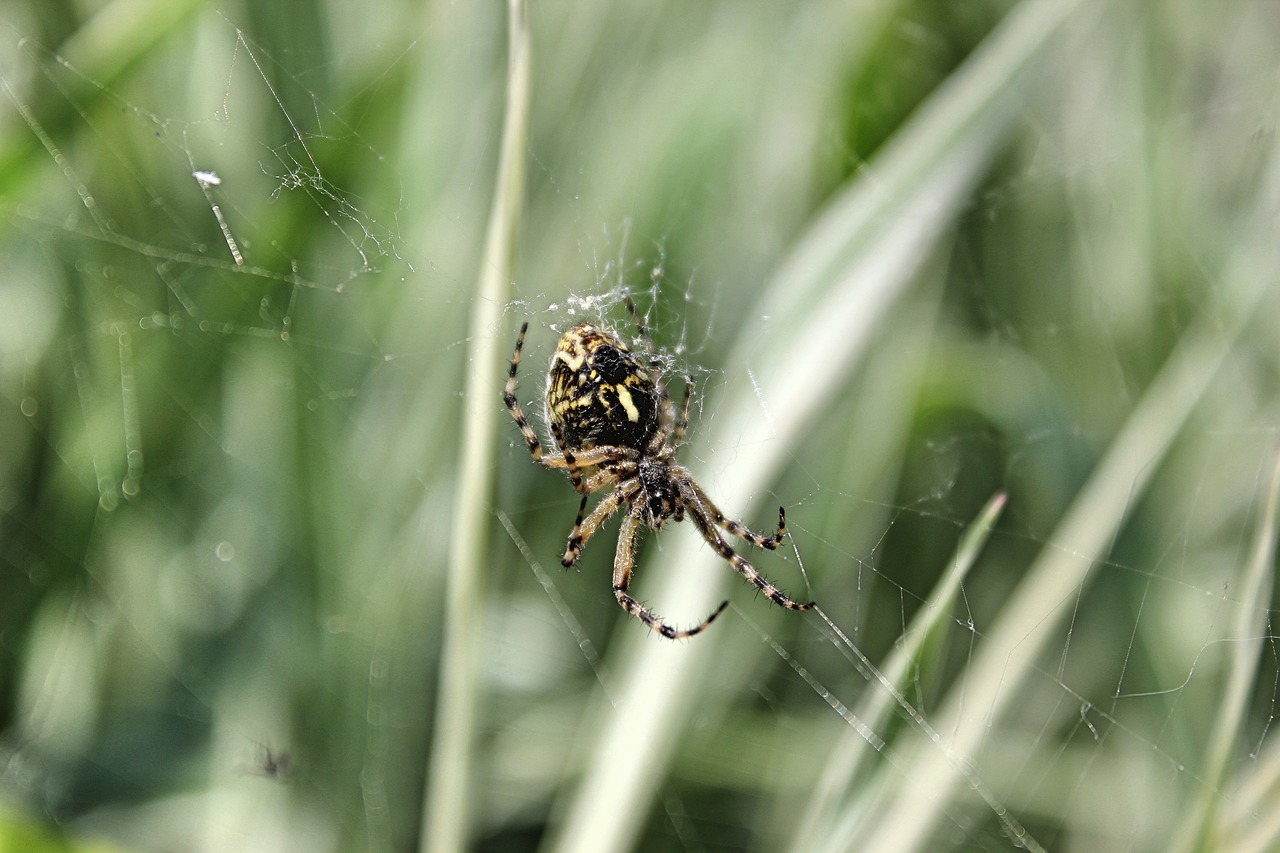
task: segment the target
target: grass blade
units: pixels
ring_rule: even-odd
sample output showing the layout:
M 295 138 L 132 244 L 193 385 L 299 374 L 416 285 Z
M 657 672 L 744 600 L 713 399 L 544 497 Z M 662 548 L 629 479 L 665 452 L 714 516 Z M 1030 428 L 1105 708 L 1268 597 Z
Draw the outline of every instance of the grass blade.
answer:
M 494 392 L 494 378 L 500 375 L 501 356 L 491 333 L 498 322 L 512 276 L 514 246 L 523 194 L 530 88 L 531 45 L 524 0 L 509 0 L 509 48 L 507 92 L 499 166 L 470 331 L 471 352 L 468 364 L 461 467 L 448 566 L 445 630 L 436 721 L 421 840 L 423 851 L 456 851 L 466 848 L 472 784 L 471 769 L 478 687 L 476 683 L 480 636 L 476 620 L 480 607 L 481 572 L 487 562 L 493 463 L 498 412 Z
M 1233 634 L 1231 663 L 1216 724 L 1213 728 L 1207 754 L 1208 758 L 1198 801 L 1189 812 L 1173 850 L 1202 850 L 1225 849 L 1234 845 L 1220 844 L 1220 808 L 1229 766 L 1248 712 L 1249 699 L 1254 686 L 1255 675 L 1267 636 L 1268 606 L 1272 596 L 1278 503 L 1280 499 L 1280 456 L 1278 454 L 1259 522 L 1251 556 L 1244 568 Z
M 750 494 L 764 487 L 840 383 L 864 355 L 883 316 L 910 287 L 914 277 L 997 148 L 1020 101 L 1022 86 L 1045 59 L 1045 47 L 1077 0 L 1039 0 L 1022 6 L 952 79 L 934 94 L 863 176 L 848 186 L 818 219 L 767 291 L 730 362 L 753 365 L 753 388 L 740 390 L 711 405 L 718 414 L 710 430 L 711 445 L 752 447 L 754 462 L 722 473 L 716 480 L 722 494 Z M 662 643 L 636 632 L 623 641 L 615 713 L 608 714 L 591 751 L 583 781 L 562 807 L 566 816 L 548 849 L 597 853 L 629 849 L 678 736 L 692 683 L 711 662 L 716 640 L 684 645 Z M 694 562 L 716 559 L 689 536 L 668 551 L 656 581 L 663 601 L 677 601 L 696 612 L 710 608 L 724 577 L 690 570 Z M 760 399 L 770 401 L 769 418 L 760 418 Z M 812 347 L 795 347 L 797 337 L 815 343 Z
M 1035 671 L 1041 650 L 1056 637 L 1073 601 L 1122 525 L 1129 511 L 1231 351 L 1234 340 L 1253 315 L 1280 262 L 1266 210 L 1277 179 L 1273 151 L 1270 176 L 1260 184 L 1256 202 L 1259 211 L 1244 220 L 1251 223 L 1222 277 L 1216 300 L 1200 311 L 1048 541 L 1053 544 L 1044 549 L 1008 602 L 963 676 L 963 696 L 952 696 L 940 710 L 933 728 L 952 736 L 942 745 L 920 736 L 914 756 L 901 769 L 902 785 L 873 829 L 862 834 L 857 849 L 900 851 L 927 849 L 932 828 L 943 819 L 964 778 L 957 770 L 974 759 L 1004 708 L 1019 696 L 1019 685 Z
M 900 691 L 930 640 L 947 623 L 957 593 L 990 536 L 1007 500 L 1007 493 L 999 492 L 990 499 L 961 539 L 947 571 L 904 634 L 904 641 L 898 645 L 881 670 L 881 676 Z M 846 820 L 838 829 L 833 827 L 839 816 L 837 810 L 870 753 L 865 739 L 852 728 L 834 748 L 792 848 L 797 853 L 823 848 L 843 849 L 852 844 L 853 821 Z M 890 691 L 871 689 L 866 692 L 853 716 L 874 731 L 884 731 L 888 717 L 897 707 Z

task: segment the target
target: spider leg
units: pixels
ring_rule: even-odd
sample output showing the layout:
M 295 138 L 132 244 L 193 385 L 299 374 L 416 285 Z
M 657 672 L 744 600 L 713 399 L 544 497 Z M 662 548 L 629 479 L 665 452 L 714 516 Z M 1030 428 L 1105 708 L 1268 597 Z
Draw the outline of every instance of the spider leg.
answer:
M 565 568 L 571 567 L 577 562 L 586 543 L 605 521 L 614 514 L 627 499 L 627 490 L 621 487 L 602 500 L 584 520 L 584 513 L 588 499 L 587 495 L 583 494 L 573 529 L 568 540 L 565 553 L 561 561 Z
M 690 488 L 698 500 L 689 502 L 698 505 L 706 517 L 729 533 L 755 545 L 772 551 L 778 547 L 785 535 L 785 509 L 779 506 L 779 522 L 776 534 L 767 537 L 752 531 L 738 521 L 726 517 L 696 482 L 690 478 L 686 478 Z
M 614 566 L 613 585 L 615 597 L 623 609 L 663 636 L 672 639 L 678 639 L 695 635 L 706 629 L 728 605 L 728 601 L 722 602 L 716 610 L 698 625 L 688 629 L 678 629 L 664 622 L 628 593 L 635 560 L 635 544 L 642 521 L 638 510 L 633 508 L 624 516 L 621 526 Z
M 629 295 L 624 297 L 624 304 L 637 328 L 639 335 L 646 344 L 648 349 L 652 350 L 652 343 L 642 319 L 634 302 Z
M 572 484 L 577 491 L 583 494 L 588 494 L 606 485 L 616 474 L 611 478 L 607 469 L 593 474 L 584 482 L 580 469 L 593 467 L 602 463 L 616 461 L 620 458 L 627 459 L 637 456 L 634 450 L 607 446 L 591 448 L 584 451 L 573 451 L 566 444 L 562 433 L 556 422 L 552 421 L 551 429 L 563 460 L 563 467 L 567 468 Z
M 683 401 L 679 417 L 676 421 L 671 441 L 671 445 L 673 453 L 678 450 L 682 443 L 688 426 L 688 415 L 693 384 L 691 379 L 686 375 Z
M 519 404 L 516 394 L 517 384 L 517 373 L 528 325 L 526 321 L 521 327 L 515 346 L 503 395 L 505 405 L 517 424 L 526 442 L 529 451 L 534 460 L 543 463 L 543 451 L 537 435 L 531 427 Z
M 577 490 L 583 494 L 589 494 L 614 484 L 627 476 L 625 472 L 635 467 L 632 458 L 635 452 L 628 448 L 600 447 L 573 454 L 573 464 L 577 470 L 607 465 L 589 476 L 584 480 L 579 472 L 579 480 L 582 487 Z M 569 463 L 561 453 L 545 453 L 536 461 L 547 469 L 564 469 L 569 467 Z
M 652 371 L 652 375 L 659 399 L 659 426 L 649 443 L 648 453 L 656 453 L 666 442 L 675 427 L 677 437 L 673 444 L 678 447 L 684 431 L 678 424 L 687 422 L 687 404 L 688 384 L 686 388 L 686 402 L 680 423 L 676 421 L 674 409 L 667 389 L 660 363 L 655 354 L 655 348 L 643 320 L 631 298 L 626 296 L 624 303 L 634 323 L 648 359 L 648 366 Z
M 665 383 L 662 379 L 660 373 L 655 372 L 656 380 L 655 384 L 659 395 L 659 406 L 660 410 L 658 427 L 649 441 L 645 452 L 650 455 L 656 454 L 668 441 L 668 437 L 673 434 L 673 428 L 676 424 L 674 408 L 667 391 Z
M 609 463 L 631 463 L 639 457 L 632 449 L 609 446 L 603 446 L 573 452 L 573 461 L 575 466 L 580 469 L 599 466 Z M 568 468 L 568 463 L 563 454 L 557 452 L 553 453 L 544 453 L 538 462 L 544 467 L 554 469 Z M 598 474 L 588 478 L 585 482 L 589 484 Z
M 686 511 L 702 535 L 715 551 L 759 590 L 774 602 L 788 609 L 800 611 L 812 608 L 817 602 L 800 603 L 792 599 L 767 580 L 746 560 L 736 553 L 703 513 L 702 508 L 691 504 Z
M 559 426 L 554 421 L 550 424 L 553 436 L 558 446 L 573 485 L 577 491 L 585 493 L 581 476 L 578 469 L 577 455 L 566 446 Z
M 634 302 L 629 295 L 624 298 L 624 303 L 636 327 L 640 339 L 644 345 L 645 353 L 648 357 L 650 367 L 656 368 L 660 365 L 655 354 L 655 347 L 642 318 Z M 656 380 L 660 390 L 664 391 L 660 369 L 654 371 L 657 375 Z
M 618 482 L 623 478 L 615 467 L 608 467 L 598 471 L 586 479 L 583 483 L 584 494 L 590 494 L 612 485 Z

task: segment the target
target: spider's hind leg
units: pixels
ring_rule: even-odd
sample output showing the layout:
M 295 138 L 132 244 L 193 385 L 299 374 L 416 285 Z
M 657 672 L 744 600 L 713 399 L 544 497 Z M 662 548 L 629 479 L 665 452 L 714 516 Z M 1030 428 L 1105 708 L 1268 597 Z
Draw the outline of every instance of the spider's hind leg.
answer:
M 540 442 L 525 416 L 516 396 L 517 386 L 517 374 L 528 325 L 526 321 L 521 326 L 509 366 L 509 370 L 503 396 L 505 405 L 519 428 L 529 451 L 534 460 L 540 463 L 543 461 L 543 452 Z
M 788 609 L 799 611 L 807 610 L 815 606 L 816 602 L 800 603 L 791 598 L 770 582 L 744 558 L 735 552 L 724 538 L 698 508 L 689 506 L 688 514 L 704 538 L 722 558 L 772 601 Z M 778 536 L 780 538 L 782 531 L 781 525 Z
M 714 612 L 696 626 L 686 629 L 679 629 L 663 621 L 628 593 L 635 557 L 635 544 L 641 522 L 639 515 L 631 510 L 624 518 L 620 530 L 613 579 L 614 594 L 620 606 L 630 614 L 666 638 L 679 639 L 695 635 L 706 629 L 727 607 L 728 601 L 722 602 Z
M 775 534 L 767 537 L 752 531 L 739 522 L 726 517 L 695 482 L 690 481 L 689 486 L 705 514 L 715 525 L 752 544 L 770 550 L 775 550 L 781 543 L 785 535 L 786 529 L 785 509 L 779 506 L 779 523 Z
M 693 381 L 685 376 L 685 392 L 681 411 L 678 419 L 666 385 L 662 362 L 657 356 L 655 346 L 642 317 L 630 296 L 625 296 L 624 302 L 638 333 L 658 395 L 659 419 L 659 428 L 654 434 L 649 444 L 648 451 L 653 454 L 669 441 L 674 450 L 679 448 L 687 428 L 689 400 Z

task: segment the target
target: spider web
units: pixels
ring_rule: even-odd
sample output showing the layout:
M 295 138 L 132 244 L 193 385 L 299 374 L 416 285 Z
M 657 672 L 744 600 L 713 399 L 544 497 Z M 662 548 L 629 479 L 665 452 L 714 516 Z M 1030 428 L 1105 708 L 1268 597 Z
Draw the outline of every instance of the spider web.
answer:
M 1232 276 L 1249 278 L 1251 185 L 1264 183 L 1274 77 L 1258 4 L 1237 3 L 1212 38 L 1195 39 L 1191 12 L 1147 22 L 1119 14 L 1109 23 L 1154 40 L 1153 55 L 1196 54 L 1201 95 L 1173 86 L 1144 113 L 1151 64 L 1089 28 L 1083 77 L 1050 81 L 939 250 L 801 435 L 793 437 L 748 333 L 822 352 L 826 343 L 780 323 L 760 294 L 827 199 L 849 180 L 877 181 L 887 135 L 979 38 L 924 7 L 848 19 L 828 7 L 794 20 L 620 10 L 563 21 L 564 9 L 536 13 L 539 72 L 518 280 L 495 338 L 505 352 L 529 319 L 520 400 L 537 402 L 554 341 L 573 322 L 602 322 L 635 341 L 624 300 L 637 303 L 667 378 L 689 375 L 695 390 L 684 460 L 724 511 L 765 532 L 778 505 L 787 507 L 788 541 L 774 554 L 734 543 L 774 584 L 822 609 L 802 616 L 770 606 L 713 559 L 683 569 L 727 593 L 732 606 L 698 642 L 715 661 L 678 701 L 674 724 L 635 748 L 664 754 L 656 782 L 608 811 L 646 851 L 858 847 L 850 834 L 921 802 L 931 760 L 963 781 L 922 843 L 929 849 L 1166 849 L 1182 814 L 1209 793 L 1225 827 L 1219 842 L 1251 850 L 1275 766 L 1272 726 L 1280 684 L 1269 587 L 1248 583 L 1264 532 L 1276 434 L 1274 323 L 1233 321 Z M 110 8 L 61 34 L 29 8 L 4 23 L 3 244 L 8 270 L 0 330 L 8 454 L 0 469 L 4 514 L 0 834 L 107 838 L 142 849 L 172 849 L 197 836 L 207 849 L 410 849 L 416 843 L 440 645 L 465 360 L 499 124 L 503 50 L 499 11 L 432 7 L 420 16 L 378 3 L 376 12 L 327 11 L 327 37 L 247 13 L 187 9 L 113 36 Z M 618 610 L 608 583 L 617 521 L 596 535 L 574 573 L 556 567 L 579 500 L 562 476 L 532 466 L 515 427 L 504 419 L 495 457 L 494 541 L 485 594 L 481 734 L 475 766 L 477 850 L 552 847 L 610 719 L 625 712 L 630 648 L 660 641 Z M 1091 482 L 1187 341 L 1228 353 L 1172 441 L 1093 531 L 1111 531 L 1094 551 L 1065 522 Z M 1035 566 L 1086 563 L 1088 577 L 1049 603 L 1053 637 L 1027 664 L 1003 668 L 1013 698 L 985 699 L 984 649 L 1038 606 L 1016 598 Z M 660 583 L 691 524 L 641 536 L 634 592 L 680 626 L 706 615 Z M 1219 733 L 1241 647 L 1255 649 L 1234 749 L 1220 770 L 1204 747 Z M 748 418 L 787 459 L 764 488 L 736 494 L 731 483 L 767 451 L 722 403 L 753 400 Z M 871 23 L 882 33 L 860 73 L 837 34 Z M 982 546 L 966 555 L 961 544 L 992 495 L 1008 495 Z M 973 754 L 958 747 L 973 719 L 995 732 Z M 1162 190 L 1169 168 L 1187 170 L 1186 200 Z M 1219 204 L 1215 222 L 1195 222 L 1191 202 Z M 973 558 L 951 595 L 941 594 L 949 569 Z M 525 408 L 545 436 L 539 404 Z

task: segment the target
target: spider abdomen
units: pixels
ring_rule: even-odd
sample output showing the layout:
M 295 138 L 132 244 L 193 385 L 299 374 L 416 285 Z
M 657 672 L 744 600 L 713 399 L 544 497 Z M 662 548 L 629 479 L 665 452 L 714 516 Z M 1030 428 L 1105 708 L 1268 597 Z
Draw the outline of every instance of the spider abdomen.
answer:
M 590 324 L 582 324 L 569 329 L 561 338 L 551 363 L 546 398 L 549 418 L 566 446 L 580 450 L 598 446 L 617 446 L 643 450 L 658 427 L 659 392 L 650 373 L 617 337 Z

